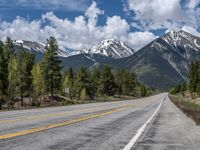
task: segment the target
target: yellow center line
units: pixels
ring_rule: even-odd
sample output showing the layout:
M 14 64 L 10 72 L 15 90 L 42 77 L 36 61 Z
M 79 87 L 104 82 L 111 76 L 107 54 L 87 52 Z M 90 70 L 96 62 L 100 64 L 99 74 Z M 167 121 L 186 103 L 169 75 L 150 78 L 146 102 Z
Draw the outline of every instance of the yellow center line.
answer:
M 114 109 L 109 111 L 97 114 L 84 117 L 71 120 L 72 121 L 66 121 L 61 123 L 57 123 L 44 126 L 34 128 L 20 131 L 12 133 L 4 134 L 5 135 L 0 135 L 0 140 L 5 139 L 11 138 L 19 136 L 23 136 L 24 135 L 33 133 L 43 131 L 54 128 L 65 126 L 71 124 L 77 123 L 83 121 L 84 121 L 95 118 L 104 116 L 110 114 L 124 110 L 129 108 L 133 108 L 135 106 L 131 105 L 126 105 L 128 106 L 124 106 L 117 108 Z
M 31 116 L 23 117 L 18 117 L 17 119 L 11 120 L 0 120 L 0 124 L 10 123 L 17 122 L 27 121 L 31 120 L 31 121 L 39 119 L 41 119 L 49 117 L 55 117 L 68 114 L 75 112 L 87 111 L 94 110 L 94 108 L 86 108 L 88 109 L 74 110 L 66 112 L 61 112 L 49 114 Z

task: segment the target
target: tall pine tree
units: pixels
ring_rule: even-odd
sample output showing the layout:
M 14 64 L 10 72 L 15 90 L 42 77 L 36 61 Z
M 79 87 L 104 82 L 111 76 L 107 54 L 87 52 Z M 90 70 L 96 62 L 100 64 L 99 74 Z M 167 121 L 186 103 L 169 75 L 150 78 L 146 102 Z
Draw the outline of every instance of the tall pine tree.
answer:
M 23 105 L 23 97 L 26 96 L 30 96 L 31 91 L 32 87 L 32 73 L 31 75 L 32 68 L 34 64 L 34 54 L 25 51 L 22 45 L 20 45 L 20 48 L 16 55 L 16 57 L 18 65 L 18 85 L 20 94 L 21 102 L 22 107 Z
M 11 93 L 13 89 L 11 81 L 12 80 L 9 80 L 8 76 L 11 76 L 14 74 L 10 73 L 9 74 L 9 70 L 12 70 L 12 68 L 11 64 L 13 64 L 12 60 L 15 60 L 13 59 L 14 55 L 14 47 L 13 42 L 8 36 L 3 47 L 4 63 L 3 70 L 4 68 L 4 73 L 6 77 L 7 78 L 4 78 L 3 86 L 4 88 L 4 92 L 7 93 L 8 99 L 10 101 L 11 101 L 12 95 L 12 93 Z M 10 79 L 13 78 L 11 77 L 10 77 Z
M 51 38 L 47 39 L 47 43 L 45 48 L 46 50 L 44 57 L 42 61 L 42 68 L 43 72 L 44 86 L 45 91 L 47 94 L 50 93 L 52 98 L 54 95 L 54 94 L 59 92 L 61 88 L 61 84 L 62 76 L 61 71 L 62 67 L 61 64 L 61 60 L 59 60 L 58 55 L 58 47 L 56 39 L 53 37 L 49 37 Z

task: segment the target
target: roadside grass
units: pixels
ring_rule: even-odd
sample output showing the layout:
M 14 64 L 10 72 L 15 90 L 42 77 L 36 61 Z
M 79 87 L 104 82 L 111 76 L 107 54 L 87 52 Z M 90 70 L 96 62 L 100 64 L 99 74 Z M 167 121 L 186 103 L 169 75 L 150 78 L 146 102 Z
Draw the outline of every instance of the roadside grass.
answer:
M 177 94 L 175 95 L 169 95 L 170 98 L 173 103 L 179 108 L 189 117 L 193 119 L 196 123 L 196 124 L 200 125 L 200 104 L 196 103 L 195 100 L 184 96 L 183 94 Z

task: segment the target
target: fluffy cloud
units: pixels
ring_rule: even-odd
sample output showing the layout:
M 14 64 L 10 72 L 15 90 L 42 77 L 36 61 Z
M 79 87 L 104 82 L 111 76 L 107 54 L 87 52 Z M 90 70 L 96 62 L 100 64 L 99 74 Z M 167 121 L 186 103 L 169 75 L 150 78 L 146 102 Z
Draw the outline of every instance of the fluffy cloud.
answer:
M 200 0 L 191 0 L 184 3 L 181 2 L 181 0 L 139 0 L 141 1 L 135 0 L 128 0 L 127 5 L 126 7 L 131 11 L 133 12 L 133 18 L 134 22 L 132 25 L 137 28 L 144 30 L 148 30 L 167 29 L 174 30 L 182 28 L 183 25 L 188 26 L 196 28 L 198 27 L 199 19 L 199 8 L 196 7 L 200 4 Z
M 38 20 L 28 21 L 24 18 L 18 17 L 11 22 L 0 22 L 0 39 L 5 41 L 5 37 L 9 36 L 14 39 L 28 40 L 40 42 L 44 43 L 47 37 L 54 36 L 57 40 L 60 48 L 65 49 L 69 49 L 80 50 L 85 49 L 97 44 L 104 39 L 108 39 L 113 38 L 123 41 L 134 49 L 138 50 L 140 48 L 149 42 L 156 38 L 156 36 L 149 32 L 130 32 L 130 26 L 126 20 L 121 18 L 120 16 L 107 17 L 106 24 L 101 26 L 97 25 L 98 16 L 103 14 L 105 12 L 97 7 L 96 2 L 93 2 L 90 7 L 86 10 L 85 15 L 76 17 L 72 21 L 67 18 L 63 19 L 57 17 L 53 12 L 49 12 L 45 14 Z

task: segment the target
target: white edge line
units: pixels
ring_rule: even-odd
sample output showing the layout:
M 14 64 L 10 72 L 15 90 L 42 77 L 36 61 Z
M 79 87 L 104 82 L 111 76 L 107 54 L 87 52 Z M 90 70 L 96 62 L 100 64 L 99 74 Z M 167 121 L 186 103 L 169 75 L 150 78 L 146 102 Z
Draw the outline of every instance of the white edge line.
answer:
M 161 102 L 160 103 L 158 107 L 151 117 L 145 122 L 143 126 L 140 127 L 137 131 L 135 135 L 131 140 L 124 148 L 123 150 L 130 150 L 134 145 L 138 139 L 144 131 L 146 127 L 154 117 L 156 115 L 160 108 L 166 96 L 165 96 Z

